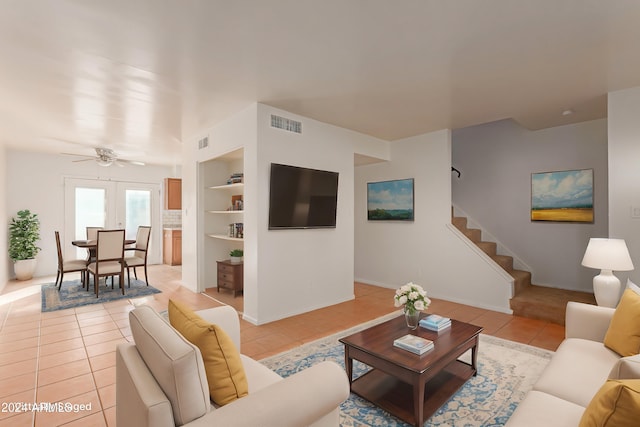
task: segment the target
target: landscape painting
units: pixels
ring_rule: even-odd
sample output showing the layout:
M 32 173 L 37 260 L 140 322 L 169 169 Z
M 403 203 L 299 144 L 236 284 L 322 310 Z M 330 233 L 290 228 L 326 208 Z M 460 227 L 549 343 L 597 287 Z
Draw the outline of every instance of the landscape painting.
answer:
M 584 169 L 582 170 L 572 170 L 556 172 L 533 173 L 531 180 L 531 193 L 532 197 L 531 208 L 531 221 L 540 221 L 571 222 L 590 223 L 594 222 L 593 193 L 593 169 Z
M 414 221 L 414 179 L 401 179 L 401 180 L 367 183 L 367 198 L 368 220 L 387 220 Z

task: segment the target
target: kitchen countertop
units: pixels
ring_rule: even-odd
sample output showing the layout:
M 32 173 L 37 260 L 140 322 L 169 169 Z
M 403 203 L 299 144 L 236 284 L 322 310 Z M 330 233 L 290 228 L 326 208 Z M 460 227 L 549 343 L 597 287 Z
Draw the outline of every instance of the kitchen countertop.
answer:
M 181 224 L 164 224 L 163 227 L 163 229 L 180 230 L 181 230 L 182 227 Z

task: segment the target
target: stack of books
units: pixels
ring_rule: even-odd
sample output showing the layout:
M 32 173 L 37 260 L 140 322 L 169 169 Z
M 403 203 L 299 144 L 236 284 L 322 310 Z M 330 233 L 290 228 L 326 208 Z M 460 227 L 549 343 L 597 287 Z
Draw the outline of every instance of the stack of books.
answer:
M 433 331 L 439 332 L 446 329 L 451 327 L 451 319 L 449 318 L 434 314 L 432 314 L 420 320 L 419 324 L 420 326 Z
M 231 223 L 230 225 L 229 223 L 229 228 L 228 237 L 234 238 L 238 238 L 242 239 L 243 237 L 243 223 Z
M 393 344 L 394 346 L 411 352 L 416 354 L 421 355 L 435 347 L 433 341 L 417 336 L 409 334 L 406 335 L 394 340 Z
M 227 184 L 243 183 L 243 173 L 233 173 L 227 181 Z

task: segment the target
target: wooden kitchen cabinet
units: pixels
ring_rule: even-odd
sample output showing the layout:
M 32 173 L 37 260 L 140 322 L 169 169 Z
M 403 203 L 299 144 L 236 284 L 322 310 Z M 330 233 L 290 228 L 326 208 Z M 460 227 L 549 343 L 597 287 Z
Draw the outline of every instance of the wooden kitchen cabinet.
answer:
M 181 206 L 182 194 L 181 190 L 182 188 L 182 184 L 181 179 L 175 178 L 165 178 L 165 210 L 181 210 Z
M 181 233 L 181 229 L 164 229 L 163 244 L 163 260 L 164 264 L 175 265 L 181 265 L 182 261 L 182 254 Z

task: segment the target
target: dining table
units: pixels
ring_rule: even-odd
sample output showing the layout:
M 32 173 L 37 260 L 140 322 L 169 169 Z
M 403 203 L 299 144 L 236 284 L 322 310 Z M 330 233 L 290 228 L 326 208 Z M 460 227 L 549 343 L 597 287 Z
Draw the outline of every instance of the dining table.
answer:
M 96 256 L 97 241 L 95 238 L 90 240 L 72 240 L 72 245 L 77 247 L 87 249 L 89 254 L 88 262 L 95 260 Z M 136 240 L 134 239 L 125 239 L 124 244 L 125 246 L 135 244 Z

